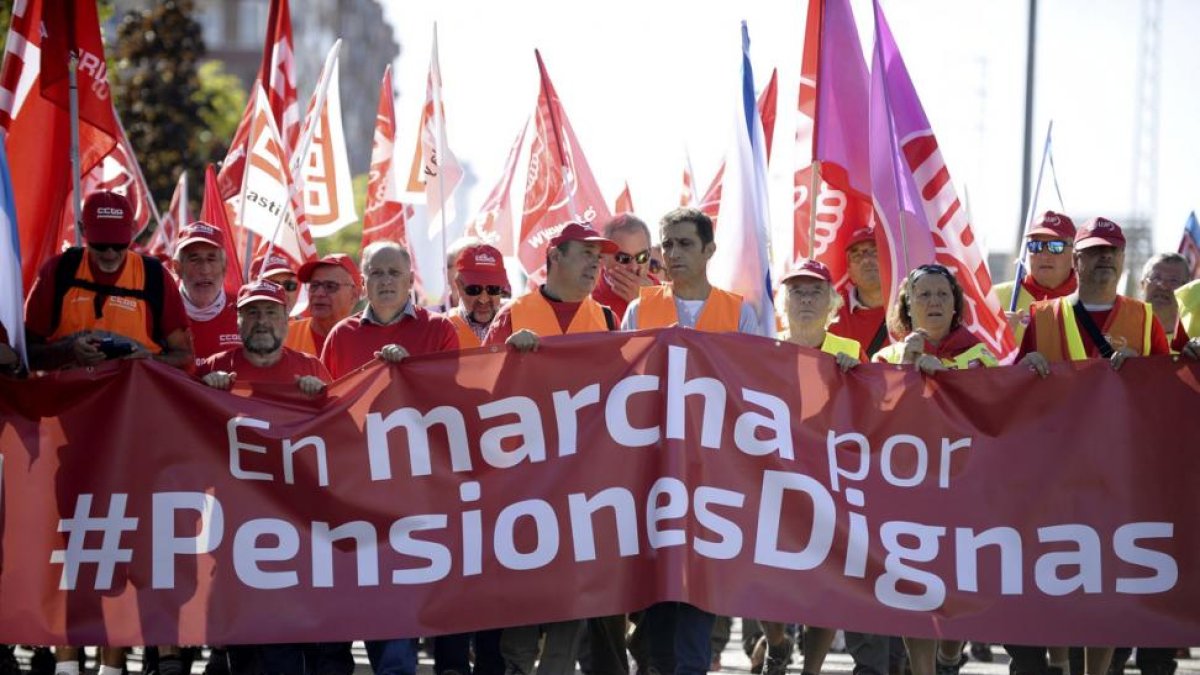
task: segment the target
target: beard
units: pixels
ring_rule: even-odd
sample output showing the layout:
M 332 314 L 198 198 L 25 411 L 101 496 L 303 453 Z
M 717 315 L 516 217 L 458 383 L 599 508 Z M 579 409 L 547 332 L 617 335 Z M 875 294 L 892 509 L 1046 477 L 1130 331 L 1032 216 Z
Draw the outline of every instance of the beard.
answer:
M 275 334 L 269 333 L 252 333 L 248 338 L 243 340 L 243 346 L 245 350 L 251 353 L 259 355 L 266 355 L 271 354 L 279 350 L 283 344 L 283 339 Z

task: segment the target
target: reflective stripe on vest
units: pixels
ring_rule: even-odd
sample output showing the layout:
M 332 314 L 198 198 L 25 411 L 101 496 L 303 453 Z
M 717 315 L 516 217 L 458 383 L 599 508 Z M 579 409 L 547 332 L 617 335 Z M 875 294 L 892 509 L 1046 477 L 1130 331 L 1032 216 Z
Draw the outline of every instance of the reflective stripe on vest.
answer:
M 548 300 L 538 290 L 524 295 L 513 302 L 510 309 L 513 333 L 527 329 L 542 337 L 563 335 L 556 313 Z M 602 306 L 587 295 L 581 304 L 564 334 L 571 334 L 593 332 L 606 332 L 608 327 Z
M 1084 360 L 1088 358 L 1073 306 L 1076 296 L 1072 295 L 1035 305 L 1033 315 L 1033 322 L 1036 333 L 1037 349 L 1050 362 L 1073 361 Z M 1118 295 L 1105 326 L 1101 326 L 1101 332 L 1111 341 L 1116 338 L 1124 339 L 1126 346 L 1143 355 L 1149 355 L 1151 346 L 1152 308 L 1148 304 Z M 1113 345 L 1114 349 L 1122 345 Z
M 861 344 L 855 340 L 838 336 L 826 331 L 825 337 L 820 350 L 831 355 L 844 354 L 856 360 L 858 360 L 862 350 Z
M 468 324 L 458 311 L 454 311 L 446 316 L 454 326 L 458 336 L 459 346 L 460 349 L 466 349 L 480 347 L 482 343 Z
M 705 301 L 696 322 L 694 329 L 707 332 L 734 332 L 738 331 L 742 303 L 742 296 L 713 287 Z M 669 286 L 649 286 L 640 288 L 637 321 L 637 329 L 663 328 L 678 325 L 678 314 L 672 290 Z
M 153 339 L 147 327 L 154 319 L 149 303 L 141 298 L 113 295 L 107 297 L 101 307 L 101 316 L 97 317 L 95 307 L 96 291 L 72 286 L 62 298 L 60 320 L 49 341 L 55 340 L 84 331 L 104 331 L 133 340 L 152 353 L 161 353 L 162 349 Z M 146 280 L 144 262 L 139 254 L 128 251 L 119 277 L 113 287 L 136 291 L 144 291 Z M 78 281 L 95 283 L 86 252 L 81 258 L 74 277 Z
M 983 343 L 978 343 L 951 358 L 940 358 L 941 362 L 950 369 L 966 369 L 970 367 L 972 362 L 977 362 L 986 367 L 994 367 L 999 365 L 998 361 Z M 874 360 L 894 364 L 902 364 L 905 343 L 900 342 L 888 345 L 875 354 Z

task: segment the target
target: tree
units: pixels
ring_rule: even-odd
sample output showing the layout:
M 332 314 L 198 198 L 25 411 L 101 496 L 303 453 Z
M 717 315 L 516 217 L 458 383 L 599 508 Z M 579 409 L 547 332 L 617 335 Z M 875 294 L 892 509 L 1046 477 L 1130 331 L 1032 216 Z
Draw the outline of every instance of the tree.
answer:
M 179 171 L 188 170 L 194 185 L 199 185 L 205 165 L 223 157 L 244 104 L 244 96 L 237 78 L 224 73 L 219 64 L 199 67 L 206 50 L 199 24 L 193 20 L 193 0 L 167 0 L 145 9 L 128 11 L 119 24 L 116 52 L 117 64 L 113 89 L 116 106 L 155 200 L 162 208 L 169 202 Z M 202 191 L 193 189 L 191 194 L 198 199 Z

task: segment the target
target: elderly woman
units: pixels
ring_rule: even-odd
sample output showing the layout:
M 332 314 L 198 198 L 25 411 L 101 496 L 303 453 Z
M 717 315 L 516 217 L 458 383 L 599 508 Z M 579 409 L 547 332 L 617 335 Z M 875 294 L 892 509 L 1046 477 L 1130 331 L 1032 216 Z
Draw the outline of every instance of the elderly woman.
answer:
M 803 259 L 784 275 L 776 295 L 776 307 L 783 320 L 783 330 L 779 338 L 801 346 L 820 350 L 835 357 L 840 368 L 844 371 L 854 367 L 866 359 L 861 346 L 857 341 L 829 333 L 826 328 L 835 317 L 842 299 L 832 284 L 832 275 L 825 265 L 815 260 Z
M 875 361 L 896 364 L 912 364 L 923 373 L 930 374 L 949 369 L 995 366 L 999 363 L 989 350 L 962 325 L 964 306 L 963 291 L 951 271 L 939 264 L 920 265 L 910 272 L 900 290 L 888 318 L 889 329 L 895 334 L 904 335 L 903 340 L 881 349 L 875 356 Z

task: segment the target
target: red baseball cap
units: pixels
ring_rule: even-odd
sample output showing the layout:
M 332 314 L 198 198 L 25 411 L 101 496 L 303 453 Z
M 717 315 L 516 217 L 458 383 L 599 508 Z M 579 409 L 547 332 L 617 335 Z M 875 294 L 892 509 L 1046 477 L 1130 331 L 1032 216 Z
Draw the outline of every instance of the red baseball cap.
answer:
M 1074 235 L 1074 247 L 1077 251 L 1100 246 L 1111 246 L 1124 249 L 1126 245 L 1126 240 L 1119 225 L 1112 221 L 1102 217 L 1089 219 Z
M 211 224 L 201 221 L 196 221 L 185 226 L 179 233 L 175 249 L 176 255 L 187 246 L 196 243 L 204 243 L 223 249 L 225 240 L 222 232 Z
M 262 279 L 244 285 L 239 289 L 236 305 L 239 309 L 250 303 L 258 301 L 265 301 L 277 303 L 286 307 L 287 303 L 287 296 L 282 286 L 268 280 Z
M 355 284 L 361 287 L 362 283 L 362 277 L 360 269 L 349 256 L 341 253 L 334 253 L 313 261 L 305 262 L 299 269 L 297 273 L 300 281 L 304 283 L 309 282 L 316 269 L 321 266 L 330 266 L 339 267 L 347 271 Z
M 874 230 L 869 227 L 864 227 L 855 230 L 851 233 L 846 243 L 845 248 L 847 250 L 858 244 L 866 242 L 875 242 L 875 237 Z
M 277 253 L 273 253 L 268 257 L 259 256 L 251 263 L 250 277 L 269 277 L 275 274 L 283 273 L 290 274 L 295 274 L 295 271 L 290 260 L 286 257 Z
M 134 216 L 134 209 L 126 197 L 118 193 L 107 191 L 100 191 L 89 194 L 84 202 L 81 214 L 84 236 L 88 243 L 99 244 L 113 244 L 128 245 L 133 238 Z
M 601 253 L 608 254 L 616 253 L 619 249 L 616 243 L 604 237 L 587 222 L 572 221 L 565 224 L 560 231 L 549 243 L 550 248 L 571 241 L 578 241 L 601 244 Z
M 785 274 L 781 279 L 780 284 L 785 283 L 792 279 L 803 278 L 812 278 L 832 283 L 832 274 L 826 265 L 814 259 L 801 259 L 795 263 Z
M 1036 220 L 1026 236 L 1027 238 L 1037 235 L 1048 235 L 1070 241 L 1076 236 L 1076 226 L 1068 216 L 1051 211 L 1047 211 Z
M 510 284 L 505 270 L 502 253 L 492 246 L 483 244 L 466 248 L 460 252 L 455 264 L 455 269 L 462 278 L 465 285 L 495 285 L 510 289 Z

